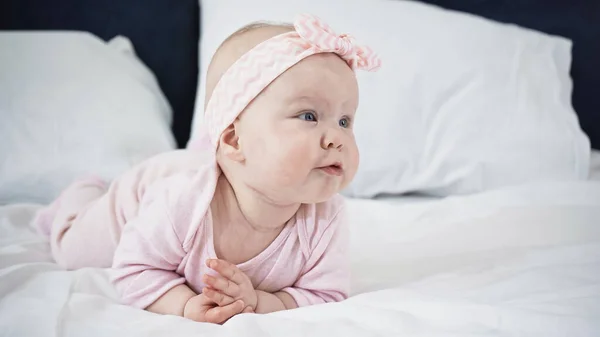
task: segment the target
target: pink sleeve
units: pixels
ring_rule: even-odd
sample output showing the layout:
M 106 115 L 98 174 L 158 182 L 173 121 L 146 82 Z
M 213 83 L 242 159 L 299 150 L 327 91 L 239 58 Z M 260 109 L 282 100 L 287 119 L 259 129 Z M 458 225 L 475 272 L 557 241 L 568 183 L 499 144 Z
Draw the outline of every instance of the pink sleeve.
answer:
M 182 244 L 185 236 L 185 229 L 175 229 L 169 211 L 177 194 L 175 186 L 167 187 L 166 181 L 158 184 L 147 191 L 141 201 L 137 217 L 125 224 L 113 261 L 113 283 L 125 304 L 144 309 L 173 287 L 185 282 L 184 277 L 175 272 L 186 254 Z
M 344 208 L 333 219 L 313 248 L 311 254 L 308 259 L 303 273 L 293 286 L 281 290 L 290 294 L 295 300 L 299 307 L 329 302 L 342 301 L 348 297 L 350 285 L 350 279 L 348 251 L 348 243 L 349 239 L 348 230 Z

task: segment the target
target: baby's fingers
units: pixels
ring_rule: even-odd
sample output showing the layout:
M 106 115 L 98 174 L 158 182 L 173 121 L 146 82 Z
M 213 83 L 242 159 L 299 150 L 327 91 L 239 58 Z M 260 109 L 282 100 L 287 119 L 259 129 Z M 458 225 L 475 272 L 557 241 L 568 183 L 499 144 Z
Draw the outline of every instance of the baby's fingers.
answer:
M 233 298 L 218 291 L 212 290 L 214 289 L 204 288 L 202 292 L 207 298 L 211 300 L 215 303 L 220 306 L 225 306 L 230 304 L 234 302 L 234 298 Z
M 203 277 L 203 282 L 212 288 L 221 292 L 224 294 L 234 298 L 240 295 L 240 291 L 239 286 L 233 282 L 229 280 L 219 276 L 213 276 L 205 274 Z
M 241 313 L 243 310 L 245 305 L 244 305 L 243 301 L 239 300 L 223 307 L 216 307 L 209 309 L 206 313 L 205 317 L 207 322 L 221 324 L 223 323 L 235 315 Z
M 206 261 L 208 267 L 214 270 L 224 277 L 232 281 L 237 284 L 242 284 L 247 280 L 244 276 L 243 272 L 241 272 L 237 266 L 224 260 L 216 259 L 210 259 Z

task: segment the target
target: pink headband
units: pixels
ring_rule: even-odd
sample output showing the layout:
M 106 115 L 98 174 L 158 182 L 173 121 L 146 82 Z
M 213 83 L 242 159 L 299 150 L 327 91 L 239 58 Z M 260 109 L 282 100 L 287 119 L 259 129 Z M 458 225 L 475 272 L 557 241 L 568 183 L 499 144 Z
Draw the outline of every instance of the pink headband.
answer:
M 253 99 L 276 78 L 288 69 L 305 58 L 314 54 L 331 52 L 335 53 L 345 60 L 352 70 L 361 69 L 369 71 L 375 71 L 381 66 L 381 61 L 370 48 L 356 44 L 354 38 L 346 34 L 338 35 L 325 23 L 313 15 L 302 14 L 294 21 L 294 31 L 275 36 L 259 44 L 246 53 L 231 66 L 220 79 L 215 88 L 207 105 L 204 116 L 203 129 L 199 139 L 190 144 L 190 148 L 207 148 L 215 151 L 221 134 L 238 116 Z

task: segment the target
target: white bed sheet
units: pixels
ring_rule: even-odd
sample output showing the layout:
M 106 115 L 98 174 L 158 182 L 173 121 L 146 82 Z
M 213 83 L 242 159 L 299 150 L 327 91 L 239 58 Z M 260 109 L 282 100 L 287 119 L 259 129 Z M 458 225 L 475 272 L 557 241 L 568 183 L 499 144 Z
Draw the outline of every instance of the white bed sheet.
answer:
M 238 315 L 222 326 L 191 322 L 177 317 L 161 316 L 119 305 L 104 270 L 90 268 L 72 272 L 61 271 L 50 259 L 47 243 L 35 234 L 28 224 L 37 205 L 12 205 L 0 207 L 0 336 L 200 336 L 268 336 L 398 336 L 600 336 L 600 181 L 523 186 L 476 195 L 402 204 L 371 200 L 348 200 L 351 214 L 353 289 L 352 297 L 346 301 L 265 315 Z

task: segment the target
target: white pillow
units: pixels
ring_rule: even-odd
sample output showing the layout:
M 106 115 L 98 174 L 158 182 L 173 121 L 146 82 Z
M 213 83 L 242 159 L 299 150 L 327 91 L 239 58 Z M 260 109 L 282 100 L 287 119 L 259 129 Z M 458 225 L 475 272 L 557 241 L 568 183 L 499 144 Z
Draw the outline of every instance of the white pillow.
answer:
M 153 75 L 136 57 L 128 39 L 118 37 L 107 43 L 87 33 L 69 32 L 6 32 L 0 34 L 0 203 L 23 202 L 49 202 L 71 181 L 83 175 L 95 174 L 109 180 L 137 162 L 154 154 L 175 148 L 175 142 L 170 130 L 171 110 Z
M 238 28 L 254 20 L 291 21 L 298 12 L 314 13 L 324 19 L 339 33 L 347 32 L 379 53 L 383 64 L 378 74 L 359 72 L 360 103 L 355 130 L 361 157 L 361 163 L 355 180 L 343 194 L 358 197 L 371 197 L 383 193 L 420 192 L 439 196 L 470 193 L 533 181 L 586 179 L 588 173 L 590 146 L 588 138 L 582 131 L 570 102 L 572 84 L 569 76 L 571 42 L 566 39 L 412 1 L 361 1 L 331 0 L 287 1 L 265 0 L 246 1 L 224 0 L 201 0 L 202 14 L 200 67 L 201 73 L 193 131 L 197 130 L 203 113 L 205 75 L 209 60 L 222 40 Z

